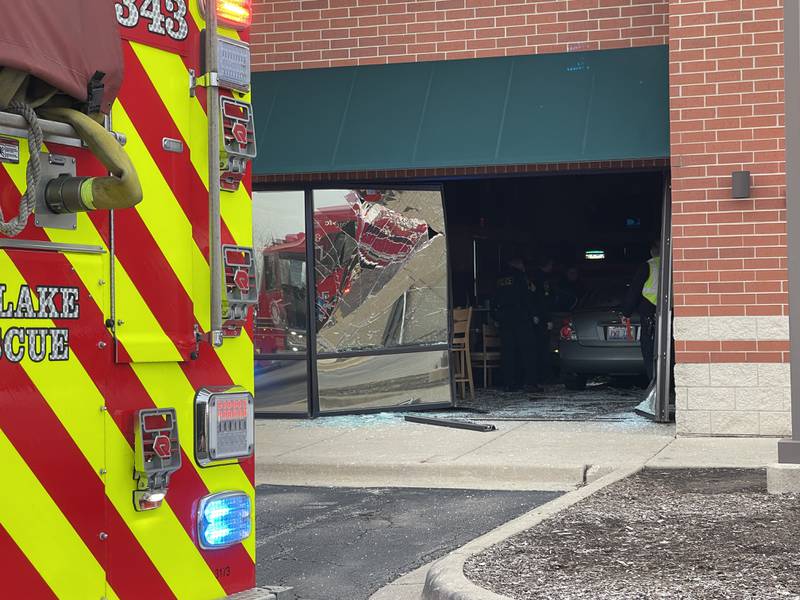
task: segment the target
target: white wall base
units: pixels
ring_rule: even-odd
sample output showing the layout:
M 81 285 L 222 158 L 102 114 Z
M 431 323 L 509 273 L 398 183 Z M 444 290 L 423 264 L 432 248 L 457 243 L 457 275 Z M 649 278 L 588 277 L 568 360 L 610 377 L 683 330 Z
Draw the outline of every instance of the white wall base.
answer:
M 767 466 L 767 487 L 770 494 L 800 493 L 800 464 L 784 464 L 776 463 Z
M 676 413 L 676 428 L 678 435 L 696 435 L 785 437 L 791 435 L 789 365 L 781 363 L 712 363 L 708 364 L 676 364 L 675 369 Z

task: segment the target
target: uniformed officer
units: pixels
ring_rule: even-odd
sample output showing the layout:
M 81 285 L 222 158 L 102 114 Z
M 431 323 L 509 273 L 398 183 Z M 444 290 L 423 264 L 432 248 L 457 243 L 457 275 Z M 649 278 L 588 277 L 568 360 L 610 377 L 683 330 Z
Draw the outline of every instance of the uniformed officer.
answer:
M 537 359 L 535 348 L 534 320 L 536 316 L 534 292 L 525 272 L 524 264 L 521 258 L 516 257 L 511 259 L 497 281 L 496 303 L 502 349 L 502 363 L 504 383 L 507 391 L 518 390 L 522 384 L 526 389 L 535 390 L 537 379 Z
M 655 318 L 658 299 L 658 292 L 660 269 L 660 246 L 655 242 L 650 248 L 651 258 L 638 269 L 629 288 L 625 302 L 622 308 L 622 314 L 628 319 L 637 311 L 639 313 L 641 325 L 640 338 L 640 345 L 648 378 L 652 382 L 655 372 Z
M 553 370 L 551 358 L 551 337 L 553 328 L 552 313 L 557 308 L 559 293 L 556 284 L 554 273 L 554 260 L 548 256 L 539 260 L 538 268 L 534 270 L 531 280 L 532 284 L 531 288 L 534 295 L 535 307 L 534 311 L 536 316 L 534 329 L 535 345 L 534 351 L 536 355 L 538 383 L 546 384 L 553 378 Z

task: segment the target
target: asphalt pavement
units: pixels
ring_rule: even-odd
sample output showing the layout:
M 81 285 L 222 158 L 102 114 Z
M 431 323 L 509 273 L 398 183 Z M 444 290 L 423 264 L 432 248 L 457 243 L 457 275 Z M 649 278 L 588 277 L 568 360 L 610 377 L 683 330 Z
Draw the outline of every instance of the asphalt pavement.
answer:
M 556 492 L 402 488 L 338 488 L 260 485 L 257 489 L 257 577 L 259 585 L 292 586 L 301 600 L 366 600 L 374 592 L 400 576 L 445 554 L 474 538 L 560 495 Z

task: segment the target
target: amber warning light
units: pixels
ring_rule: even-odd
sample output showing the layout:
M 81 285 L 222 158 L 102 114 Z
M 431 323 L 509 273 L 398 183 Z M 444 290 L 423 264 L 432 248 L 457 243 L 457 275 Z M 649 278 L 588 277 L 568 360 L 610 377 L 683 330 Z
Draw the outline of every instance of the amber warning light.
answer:
M 237 30 L 242 30 L 248 28 L 252 22 L 252 0 L 200 0 L 200 5 L 205 17 L 205 11 L 206 3 L 210 1 L 216 1 L 217 13 L 217 18 L 221 25 L 227 26 Z
M 218 20 L 222 23 L 230 26 L 235 29 L 239 30 L 247 28 L 251 25 L 252 19 L 252 0 L 217 0 L 217 12 Z

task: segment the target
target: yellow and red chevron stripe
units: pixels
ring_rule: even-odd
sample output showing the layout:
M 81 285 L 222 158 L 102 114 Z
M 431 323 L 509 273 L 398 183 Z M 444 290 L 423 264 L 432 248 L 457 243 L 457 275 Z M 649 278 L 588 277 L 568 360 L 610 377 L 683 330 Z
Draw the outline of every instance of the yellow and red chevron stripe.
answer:
M 193 393 L 202 386 L 236 384 L 253 389 L 253 353 L 251 331 L 215 350 L 205 343 L 195 356 L 194 325 L 208 329 L 209 293 L 207 183 L 207 119 L 203 100 L 188 96 L 187 66 L 197 66 L 199 46 L 198 12 L 193 8 L 188 42 L 193 48 L 181 56 L 132 41 L 123 41 L 127 75 L 112 115 L 114 129 L 124 133 L 143 186 L 145 200 L 133 210 L 79 215 L 77 230 L 27 228 L 19 239 L 100 247 L 102 253 L 49 252 L 0 248 L 0 282 L 12 299 L 22 286 L 29 286 L 36 302 L 36 286 L 75 287 L 80 297 L 80 319 L 0 318 L 0 333 L 10 327 L 69 328 L 70 360 L 36 362 L 27 356 L 17 363 L 0 358 L 0 470 L 5 481 L 14 481 L 19 493 L 0 497 L 0 552 L 18 576 L 0 588 L 0 597 L 53 598 L 217 598 L 254 586 L 254 539 L 224 550 L 200 550 L 195 538 L 197 500 L 206 494 L 226 490 L 242 490 L 254 497 L 252 460 L 201 469 L 194 460 Z M 172 478 L 165 505 L 154 511 L 139 513 L 132 507 L 133 413 L 152 406 L 177 409 L 183 466 Z M 251 245 L 251 202 L 248 182 L 238 193 L 223 193 L 223 243 Z M 0 163 L 0 204 L 8 214 L 24 190 L 27 150 L 23 140 L 19 165 Z M 80 175 L 102 172 L 86 151 L 55 145 L 49 151 L 77 157 Z M 185 152 L 168 154 L 161 148 L 164 137 L 182 141 Z M 105 323 L 114 316 L 116 334 Z

